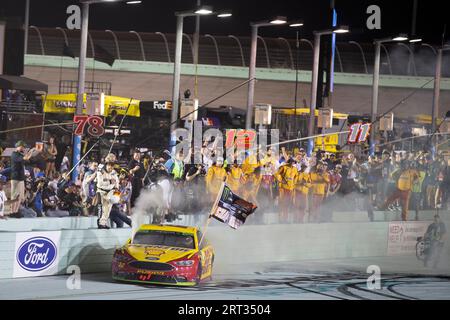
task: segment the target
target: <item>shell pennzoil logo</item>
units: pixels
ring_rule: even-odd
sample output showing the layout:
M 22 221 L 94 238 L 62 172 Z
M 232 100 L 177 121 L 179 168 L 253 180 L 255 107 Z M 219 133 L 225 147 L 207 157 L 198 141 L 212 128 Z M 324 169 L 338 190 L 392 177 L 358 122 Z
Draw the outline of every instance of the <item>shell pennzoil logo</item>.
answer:
M 165 253 L 166 251 L 164 250 L 151 247 L 147 247 L 149 248 L 145 248 L 145 255 L 150 256 L 155 256 L 159 257 Z

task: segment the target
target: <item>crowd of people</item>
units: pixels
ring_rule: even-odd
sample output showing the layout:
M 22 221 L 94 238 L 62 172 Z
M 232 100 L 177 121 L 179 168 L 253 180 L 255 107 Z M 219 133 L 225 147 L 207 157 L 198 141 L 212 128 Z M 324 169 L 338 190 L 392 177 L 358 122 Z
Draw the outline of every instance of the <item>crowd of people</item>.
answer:
M 59 155 L 52 136 L 44 146 L 39 144 L 28 150 L 24 141 L 18 141 L 10 158 L 4 158 L 0 163 L 0 219 L 6 219 L 5 204 L 10 203 L 10 218 L 29 217 L 98 216 L 98 228 L 120 227 L 131 224 L 132 210 L 143 188 L 155 179 L 149 172 L 153 163 L 159 163 L 159 170 L 173 183 L 170 208 L 171 213 L 199 215 L 210 209 L 224 180 L 233 192 L 259 206 L 252 220 L 256 223 L 263 223 L 264 213 L 278 213 L 280 223 L 330 222 L 332 211 L 366 210 L 371 220 L 375 210 L 402 211 L 402 220 L 408 220 L 408 210 L 415 210 L 415 219 L 419 219 L 420 210 L 446 208 L 450 185 L 450 173 L 448 164 L 443 155 L 438 155 L 435 159 L 427 152 L 390 152 L 386 150 L 375 156 L 356 156 L 350 152 L 336 154 L 318 151 L 308 157 L 304 149 L 297 147 L 288 150 L 282 147 L 279 153 L 269 149 L 245 156 L 242 163 L 237 160 L 228 161 L 207 148 L 201 150 L 202 160 L 201 164 L 192 164 L 192 152 L 185 156 L 181 152 L 173 156 L 167 150 L 155 157 L 135 149 L 126 164 L 119 166 L 116 155 L 110 154 L 99 160 L 87 160 L 80 163 L 78 179 L 72 182 L 68 155 Z M 5 186 L 10 180 L 10 191 L 5 194 Z

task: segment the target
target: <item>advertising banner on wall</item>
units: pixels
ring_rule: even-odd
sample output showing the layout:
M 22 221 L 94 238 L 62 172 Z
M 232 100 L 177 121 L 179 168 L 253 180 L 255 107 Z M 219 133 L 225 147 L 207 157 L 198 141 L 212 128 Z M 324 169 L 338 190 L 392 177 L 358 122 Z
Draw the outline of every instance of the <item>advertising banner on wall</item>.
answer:
M 114 111 L 116 111 L 118 115 L 125 115 L 135 117 L 140 117 L 140 107 L 139 109 L 140 100 L 133 99 L 128 109 L 130 98 L 104 95 L 102 101 L 101 116 L 109 116 Z M 76 107 L 76 94 L 50 94 L 43 98 L 44 104 L 44 113 L 65 113 L 70 114 L 75 113 Z M 88 114 L 91 107 L 87 108 L 87 96 L 85 93 L 84 97 L 83 114 Z
M 51 231 L 49 232 L 22 232 L 16 234 L 16 241 L 14 253 L 15 254 L 14 261 L 13 278 L 25 277 L 32 277 L 57 274 L 60 257 L 59 250 L 61 231 Z
M 421 221 L 412 221 L 410 222 L 392 222 L 389 224 L 388 243 L 388 256 L 406 255 L 410 255 L 415 254 L 416 250 L 417 237 L 422 237 L 425 233 L 428 226 L 433 222 Z

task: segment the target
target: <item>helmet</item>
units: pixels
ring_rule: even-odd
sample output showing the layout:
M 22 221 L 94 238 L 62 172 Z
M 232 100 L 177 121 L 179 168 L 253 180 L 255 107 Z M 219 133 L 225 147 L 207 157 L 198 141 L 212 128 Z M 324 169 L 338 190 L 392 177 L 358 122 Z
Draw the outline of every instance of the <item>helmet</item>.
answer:
M 121 168 L 119 174 L 122 175 L 128 176 L 129 175 L 129 171 L 125 168 Z
M 107 195 L 108 198 L 110 203 L 115 204 L 121 203 L 120 202 L 121 198 L 120 197 L 120 192 L 116 190 L 112 189 L 114 190 L 109 191 L 109 193 Z

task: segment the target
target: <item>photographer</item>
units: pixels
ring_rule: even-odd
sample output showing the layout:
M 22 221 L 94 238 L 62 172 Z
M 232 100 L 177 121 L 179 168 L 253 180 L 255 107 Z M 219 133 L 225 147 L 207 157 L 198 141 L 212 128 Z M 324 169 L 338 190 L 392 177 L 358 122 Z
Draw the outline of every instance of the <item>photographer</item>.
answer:
M 33 218 L 37 217 L 37 213 L 35 211 L 32 207 L 33 205 L 35 195 L 33 191 L 34 184 L 31 175 L 26 175 L 25 186 L 25 198 L 23 202 L 20 206 L 19 211 L 21 217 L 28 218 Z
M 131 195 L 131 206 L 134 207 L 135 201 L 139 197 L 141 190 L 143 186 L 143 180 L 145 173 L 144 165 L 141 160 L 141 155 L 140 150 L 136 149 L 133 154 L 133 158 L 128 165 L 130 175 L 132 175 L 132 187 L 133 191 Z
M 0 219 L 6 219 L 6 217 L 4 215 L 4 211 L 6 202 L 8 201 L 4 190 L 3 189 L 6 182 L 6 178 L 4 177 L 0 177 Z
M 428 267 L 430 260 L 434 259 L 433 267 L 436 268 L 439 262 L 440 256 L 443 249 L 444 245 L 445 238 L 447 233 L 445 224 L 441 220 L 439 215 L 434 215 L 434 222 L 428 227 L 426 232 L 424 238 L 430 241 L 430 247 L 425 251 L 425 255 L 424 266 Z
M 16 149 L 11 156 L 11 170 L 10 174 L 11 180 L 11 217 L 21 218 L 22 216 L 19 211 L 20 205 L 24 202 L 25 198 L 25 164 L 29 163 L 31 158 L 36 150 L 35 148 L 30 149 L 25 155 L 26 142 L 19 140 L 15 145 Z
M 58 197 L 60 200 L 60 208 L 65 211 L 68 211 L 70 216 L 78 216 L 82 215 L 82 211 L 81 198 L 79 197 L 78 190 L 76 186 L 73 182 L 70 182 L 65 185 L 63 189 L 58 190 Z
M 44 208 L 43 207 L 42 194 L 46 183 L 46 179 L 43 177 L 36 179 L 34 190 L 32 203 L 32 207 L 33 209 L 36 213 L 38 217 L 42 217 Z
M 85 174 L 82 181 L 81 198 L 84 209 L 84 215 L 94 214 L 94 209 L 98 202 L 96 192 L 96 184 L 95 180 L 98 167 L 98 163 L 94 161 L 93 162 L 89 162 L 88 169 Z
M 50 217 L 65 217 L 69 216 L 69 212 L 58 208 L 59 200 L 55 192 L 52 187 L 51 187 L 46 183 L 43 190 L 42 195 L 43 207 L 45 212 L 45 216 Z
M 186 166 L 185 185 L 186 201 L 187 199 L 186 211 L 190 213 L 196 213 L 200 212 L 203 205 L 202 201 L 203 197 L 201 195 L 203 189 L 204 191 L 204 187 L 203 183 L 206 172 L 205 168 L 200 164 L 191 164 Z

